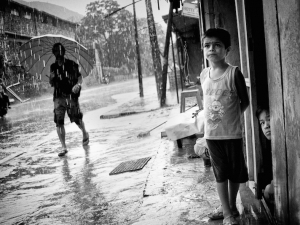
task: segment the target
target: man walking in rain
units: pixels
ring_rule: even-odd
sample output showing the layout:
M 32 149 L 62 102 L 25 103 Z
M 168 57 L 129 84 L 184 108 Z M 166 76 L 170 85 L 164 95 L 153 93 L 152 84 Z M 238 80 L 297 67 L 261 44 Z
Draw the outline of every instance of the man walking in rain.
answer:
M 49 81 L 52 87 L 54 87 L 53 99 L 54 103 L 54 122 L 56 123 L 57 133 L 62 146 L 62 149 L 59 151 L 58 156 L 64 156 L 68 152 L 67 147 L 65 141 L 65 129 L 64 124 L 65 112 L 67 112 L 71 122 L 75 122 L 82 132 L 83 136 L 83 140 L 82 142 L 83 146 L 88 145 L 89 141 L 89 135 L 86 130 L 83 120 L 82 121 L 83 115 L 81 111 L 78 100 L 80 95 L 81 86 L 83 79 L 80 73 L 78 68 L 78 64 L 71 60 L 64 58 L 65 50 L 64 46 L 60 43 L 53 44 L 52 53 L 55 55 L 56 59 L 55 63 L 52 64 L 50 68 L 50 74 Z

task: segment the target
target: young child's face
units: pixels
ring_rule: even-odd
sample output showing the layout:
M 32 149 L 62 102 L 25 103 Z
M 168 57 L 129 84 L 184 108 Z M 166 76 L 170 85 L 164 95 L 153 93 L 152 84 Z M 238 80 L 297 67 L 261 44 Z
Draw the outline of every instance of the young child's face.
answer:
M 207 37 L 203 39 L 203 44 L 204 54 L 205 58 L 211 62 L 218 62 L 222 60 L 224 60 L 227 55 L 228 51 L 228 49 L 225 49 L 225 45 L 219 39 L 215 37 Z
M 261 112 L 259 116 L 259 122 L 261 126 L 263 132 L 265 136 L 268 140 L 271 140 L 271 136 L 270 123 L 270 115 L 268 111 L 265 110 Z

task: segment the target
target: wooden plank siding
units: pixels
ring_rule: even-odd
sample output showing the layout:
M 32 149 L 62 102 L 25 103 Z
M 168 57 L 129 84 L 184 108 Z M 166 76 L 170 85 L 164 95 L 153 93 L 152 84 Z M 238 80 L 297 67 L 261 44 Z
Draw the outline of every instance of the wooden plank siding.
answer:
M 286 161 L 285 132 L 284 109 L 283 93 L 282 72 L 282 67 L 280 47 L 279 33 L 277 15 L 277 6 L 276 0 L 270 0 L 266 1 L 263 1 L 264 14 L 265 36 L 267 59 L 267 70 L 269 93 L 269 100 L 271 120 L 271 134 L 273 170 L 273 180 L 275 188 L 275 217 L 279 224 L 290 224 L 288 221 L 288 201 L 287 172 Z
M 235 0 L 236 12 L 237 24 L 238 32 L 239 46 L 240 58 L 241 70 L 245 78 L 248 89 L 248 94 L 250 94 L 250 81 L 249 76 L 250 72 L 249 63 L 249 59 L 247 45 L 248 47 L 247 37 L 246 24 L 244 6 L 244 1 L 239 0 Z M 249 181 L 254 181 L 254 164 L 253 157 L 254 159 L 253 148 L 252 140 L 253 138 L 252 134 L 251 117 L 251 111 L 249 106 L 244 115 L 245 128 L 246 150 L 246 155 L 247 165 L 249 177 Z
M 204 20 L 205 18 L 204 24 L 205 30 L 209 30 L 207 29 L 215 27 L 214 21 L 215 19 L 215 17 L 213 5 L 213 1 L 211 1 L 203 0 Z
M 289 219 L 289 224 L 300 224 L 300 146 L 300 69 L 300 1 L 290 0 L 277 0 L 278 20 L 279 27 L 282 68 L 283 94 L 284 104 L 286 144 L 287 159 L 288 175 L 287 173 L 288 181 Z
M 215 0 L 213 1 L 214 7 L 215 23 L 215 27 L 222 27 L 224 28 L 230 33 L 231 37 L 231 47 L 229 53 L 226 57 L 226 61 L 235 66 L 241 67 L 240 61 L 239 40 L 238 32 L 237 27 L 237 21 L 235 4 L 235 0 Z

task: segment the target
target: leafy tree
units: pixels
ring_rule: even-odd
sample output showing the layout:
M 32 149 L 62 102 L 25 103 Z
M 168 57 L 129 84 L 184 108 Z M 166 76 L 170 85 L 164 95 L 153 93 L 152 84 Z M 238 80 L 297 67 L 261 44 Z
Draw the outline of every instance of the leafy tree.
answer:
M 101 0 L 99 1 L 93 2 L 87 5 L 87 15 L 83 18 L 82 23 L 78 32 L 78 37 L 85 41 L 91 40 L 97 42 L 97 47 L 101 55 L 100 59 L 103 67 L 120 67 L 125 66 L 130 70 L 128 71 L 136 70 L 136 65 L 137 61 L 135 45 L 133 20 L 134 20 L 132 13 L 125 9 L 117 11 L 120 7 L 116 1 L 112 0 Z M 147 20 L 146 18 L 137 19 L 139 42 L 143 74 L 149 74 L 153 69 L 153 65 Z M 158 42 L 162 52 L 165 39 L 164 31 L 161 25 L 157 24 L 156 26 L 158 38 Z
M 103 65 L 110 67 L 120 67 L 124 64 L 128 64 L 128 61 L 134 57 L 135 53 L 134 49 L 133 34 L 134 30 L 132 20 L 133 22 L 133 17 L 131 13 L 126 10 L 122 10 L 110 16 L 106 16 L 115 11 L 120 7 L 116 1 L 112 0 L 102 0 L 100 1 L 93 2 L 87 5 L 87 15 L 83 18 L 82 23 L 78 36 L 82 39 L 90 40 L 94 40 L 99 43 L 102 61 Z
M 154 70 L 151 52 L 151 48 L 149 35 L 149 31 L 148 27 L 147 20 L 146 18 L 141 18 L 138 22 L 138 26 L 140 49 L 142 61 L 143 69 L 144 69 L 149 73 Z M 164 49 L 165 36 L 165 32 L 161 24 L 156 23 L 155 25 L 158 43 L 161 56 L 162 58 L 162 54 Z M 169 56 L 168 60 L 169 64 L 169 68 L 173 69 L 173 60 L 172 55 L 170 50 L 169 52 Z

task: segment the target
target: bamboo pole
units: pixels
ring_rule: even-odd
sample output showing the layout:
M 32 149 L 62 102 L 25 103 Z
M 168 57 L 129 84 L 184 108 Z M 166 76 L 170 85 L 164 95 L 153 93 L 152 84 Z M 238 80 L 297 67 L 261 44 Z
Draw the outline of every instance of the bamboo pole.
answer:
M 134 19 L 135 35 L 136 49 L 137 59 L 138 75 L 139 85 L 140 97 L 144 97 L 143 88 L 141 65 L 141 61 L 139 48 L 138 35 L 137 24 L 136 17 L 135 0 L 133 0 L 133 9 Z

